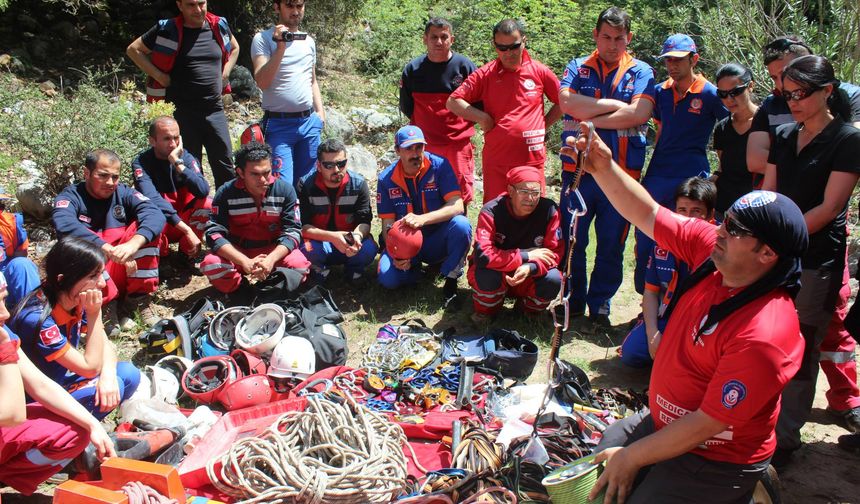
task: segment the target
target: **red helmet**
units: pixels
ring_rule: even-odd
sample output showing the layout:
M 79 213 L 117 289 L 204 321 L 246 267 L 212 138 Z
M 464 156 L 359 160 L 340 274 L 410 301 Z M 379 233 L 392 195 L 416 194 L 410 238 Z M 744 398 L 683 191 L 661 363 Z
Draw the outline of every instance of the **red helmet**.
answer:
M 217 399 L 228 411 L 232 411 L 256 405 L 269 403 L 272 399 L 273 393 L 273 388 L 269 377 L 265 375 L 256 374 L 243 377 L 228 384 L 222 389 L 218 395 Z
M 231 383 L 237 380 L 241 375 L 234 360 L 231 357 L 224 355 L 201 358 L 185 371 L 182 378 L 181 385 L 186 394 L 196 401 L 206 404 L 212 404 L 224 388 Z
M 256 374 L 266 374 L 268 367 L 265 361 L 259 357 L 242 349 L 235 349 L 230 355 L 236 363 L 238 368 L 243 376 L 246 376 Z
M 400 260 L 411 259 L 417 255 L 423 244 L 423 235 L 420 229 L 411 228 L 401 219 L 394 223 L 388 233 L 386 240 L 386 249 L 388 253 L 393 259 Z

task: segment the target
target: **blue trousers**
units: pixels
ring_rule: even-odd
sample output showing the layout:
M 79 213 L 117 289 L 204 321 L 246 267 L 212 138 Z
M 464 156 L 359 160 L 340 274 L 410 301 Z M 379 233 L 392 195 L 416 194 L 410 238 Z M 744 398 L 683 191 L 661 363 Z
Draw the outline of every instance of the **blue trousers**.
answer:
M 651 366 L 653 362 L 648 349 L 648 344 L 644 321 L 640 320 L 627 335 L 621 346 L 621 359 L 622 363 L 628 366 L 636 368 L 643 368 Z M 658 319 L 658 329 L 662 332 L 665 328 L 668 319 Z
M 6 279 L 8 287 L 8 296 L 5 304 L 12 310 L 18 303 L 23 298 L 38 287 L 40 283 L 38 268 L 32 261 L 25 257 L 13 257 L 0 268 Z
M 80 380 L 66 389 L 70 389 L 70 394 L 82 405 L 93 414 L 96 419 L 101 420 L 108 415 L 111 411 L 101 412 L 100 407 L 95 405 L 96 385 L 98 382 L 98 377 L 90 379 L 81 377 Z M 117 378 L 120 395 L 120 403 L 132 396 L 138 387 L 140 380 L 140 371 L 132 363 L 123 361 L 117 363 Z
M 378 280 L 381 285 L 390 289 L 395 289 L 401 286 L 416 283 L 420 277 L 419 267 L 421 263 L 436 264 L 441 263 L 441 276 L 456 278 L 461 275 L 466 254 L 471 242 L 471 226 L 467 218 L 462 215 L 457 215 L 449 221 L 439 224 L 429 232 L 422 228 L 423 240 L 423 245 L 417 256 L 412 261 L 412 267 L 408 270 L 397 269 L 387 251 L 380 256 L 378 267 Z
M 263 121 L 266 142 L 273 148 L 273 158 L 272 162 L 273 174 L 282 178 L 289 183 L 295 186 L 299 179 L 311 170 L 317 161 L 317 149 L 319 145 L 323 123 L 321 119 L 315 112 L 304 118 L 268 118 Z
M 689 177 L 678 178 L 674 177 L 646 176 L 641 183 L 658 204 L 670 209 L 675 209 L 675 192 L 678 186 Z M 655 244 L 652 239 L 637 229 L 635 233 L 636 242 L 635 249 L 635 257 L 634 284 L 636 292 L 642 294 L 644 290 L 646 269 L 649 255 Z
M 331 265 L 344 265 L 344 273 L 347 279 L 351 278 L 356 274 L 363 274 L 365 269 L 369 266 L 377 254 L 378 246 L 372 238 L 368 237 L 362 243 L 361 249 L 356 255 L 349 257 L 339 251 L 329 242 L 314 240 L 306 240 L 300 249 L 312 264 L 311 274 L 323 280 L 328 274 Z
M 623 251 L 628 232 L 629 224 L 613 207 L 592 177 L 587 174 L 583 174 L 579 190 L 587 206 L 587 213 L 579 218 L 571 262 L 571 313 L 584 313 L 587 305 L 590 314 L 609 314 L 611 299 L 621 285 L 623 274 Z M 575 195 L 567 195 L 565 189 L 572 181 L 572 173 L 564 172 L 562 176 L 562 192 L 560 206 L 562 210 L 562 229 L 565 243 L 570 244 L 569 228 L 571 216 L 570 209 L 579 205 Z M 589 242 L 589 230 L 594 221 L 597 243 L 594 264 L 589 281 L 586 276 L 586 252 Z

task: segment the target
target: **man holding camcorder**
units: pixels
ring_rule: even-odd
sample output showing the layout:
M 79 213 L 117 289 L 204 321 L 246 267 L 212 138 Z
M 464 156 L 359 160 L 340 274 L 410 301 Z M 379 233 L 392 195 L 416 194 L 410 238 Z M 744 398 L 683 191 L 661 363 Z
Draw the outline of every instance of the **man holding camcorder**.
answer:
M 316 154 L 325 117 L 320 91 L 315 72 L 316 56 L 315 42 L 309 35 L 298 31 L 304 15 L 305 0 L 274 0 L 273 7 L 278 16 L 278 24 L 254 36 L 251 52 L 255 81 L 263 92 L 262 101 L 264 115 L 261 125 L 265 135 L 265 140 L 273 149 L 273 174 L 294 185 L 298 180 L 312 169 L 316 162 Z

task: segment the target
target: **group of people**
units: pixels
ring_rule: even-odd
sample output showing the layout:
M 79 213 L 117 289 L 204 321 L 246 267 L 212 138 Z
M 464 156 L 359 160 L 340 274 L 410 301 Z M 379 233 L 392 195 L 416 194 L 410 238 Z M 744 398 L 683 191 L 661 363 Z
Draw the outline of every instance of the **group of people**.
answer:
M 423 262 L 444 279 L 441 300 L 446 308 L 458 306 L 457 280 L 467 268 L 475 322 L 491 322 L 511 296 L 517 310 L 540 315 L 557 295 L 564 281 L 559 265 L 570 248 L 570 314 L 608 325 L 611 301 L 622 282 L 622 254 L 630 223 L 637 228 L 635 286 L 643 296 L 643 315 L 620 349 L 625 364 L 652 367 L 649 409 L 608 429 L 599 448 L 607 466 L 595 489 L 634 502 L 688 500 L 743 503 L 770 462 L 783 465 L 800 445 L 800 430 L 811 408 L 819 361 L 831 385 L 827 401 L 852 430 L 860 430 L 860 404 L 853 341 L 844 326 L 849 293 L 846 254 L 848 200 L 860 174 L 860 88 L 837 81 L 831 64 L 796 37 L 779 37 L 763 50 L 775 91 L 757 108 L 751 95 L 755 84 L 750 69 L 732 62 L 718 69 L 714 84 L 695 71 L 700 52 L 689 35 L 670 35 L 659 54 L 671 77 L 656 84 L 652 68 L 627 52 L 633 36 L 629 15 L 615 6 L 602 11 L 593 30 L 596 51 L 571 61 L 560 78 L 528 53 L 525 25 L 511 18 L 498 22 L 491 32 L 497 58 L 479 68 L 452 49 L 454 30 L 447 20 L 432 17 L 423 30 L 427 53 L 406 64 L 401 78 L 400 107 L 411 123 L 394 134 L 395 161 L 377 176 L 376 210 L 382 226 L 374 237 L 369 182 L 350 169 L 347 148 L 339 139 L 320 139 L 325 115 L 315 69 L 314 38 L 299 31 L 305 8 L 304 0 L 272 0 L 277 24 L 253 37 L 254 77 L 262 92 L 264 142 L 250 141 L 233 154 L 221 97 L 240 48 L 225 19 L 208 12 L 205 0 L 177 0 L 180 16 L 162 21 L 128 46 L 128 56 L 148 75 L 147 96 L 175 104 L 174 116 L 153 119 L 148 132 L 150 147 L 131 162 L 134 188 L 119 182 L 122 160 L 110 149 L 94 149 L 84 161 L 83 179 L 56 196 L 52 217 L 59 240 L 44 260 L 44 277 L 26 257 L 27 239 L 20 218 L 0 212 L 0 237 L 3 241 L 0 323 L 0 388 L 7 393 L 0 417 L 3 441 L 0 480 L 27 494 L 92 441 L 104 457 L 114 453 L 98 420 L 135 392 L 141 373 L 129 363 L 119 362 L 109 336 L 118 333 L 120 305 L 151 323 L 157 318 L 150 305 L 170 243 L 177 242 L 182 260 L 198 267 L 216 290 L 233 297 L 279 270 L 292 288 L 309 279 L 324 282 L 335 265 L 343 265 L 345 283 L 364 286 L 368 268 L 379 255 L 377 281 L 389 290 L 420 282 Z M 546 130 L 563 119 L 561 201 L 545 197 Z M 465 209 L 474 196 L 474 123 L 483 131 L 483 201 L 474 234 Z M 647 123 L 658 123 L 658 139 L 644 178 Z M 586 250 L 592 221 L 597 243 L 591 278 L 586 278 Z M 706 153 L 711 136 L 721 167 L 711 175 Z M 200 164 L 204 146 L 216 188 L 213 196 Z M 572 213 L 582 214 L 570 237 Z

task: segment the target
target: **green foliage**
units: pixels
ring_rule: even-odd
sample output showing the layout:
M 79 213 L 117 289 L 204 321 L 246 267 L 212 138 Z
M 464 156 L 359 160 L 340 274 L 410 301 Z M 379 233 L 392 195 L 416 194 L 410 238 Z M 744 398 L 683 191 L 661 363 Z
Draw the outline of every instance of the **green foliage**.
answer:
M 147 145 L 146 134 L 148 122 L 157 115 L 172 114 L 172 106 L 164 103 L 150 108 L 134 97 L 133 85 L 128 84 L 116 97 L 107 95 L 93 83 L 98 80 L 97 76 L 89 75 L 73 90 L 48 98 L 34 84 L 23 84 L 8 73 L 0 73 L 0 149 L 16 160 L 29 159 L 36 163 L 46 181 L 45 191 L 52 197 L 78 176 L 86 153 L 95 148 L 107 148 L 115 150 L 126 163 L 130 162 L 134 155 Z

